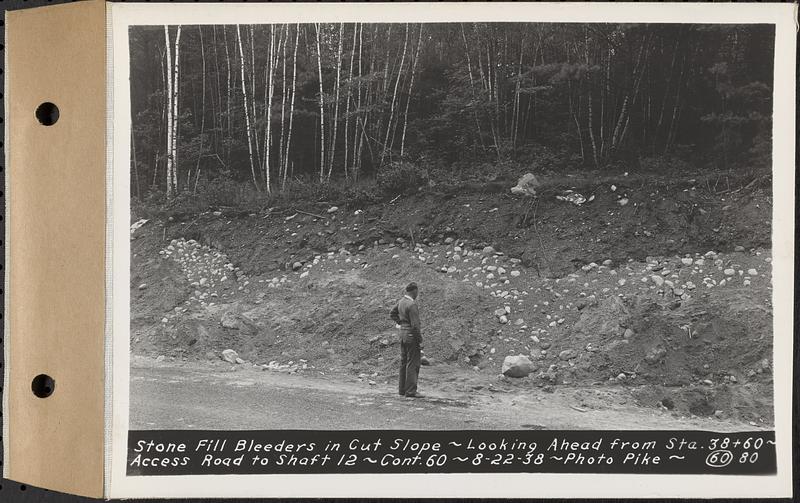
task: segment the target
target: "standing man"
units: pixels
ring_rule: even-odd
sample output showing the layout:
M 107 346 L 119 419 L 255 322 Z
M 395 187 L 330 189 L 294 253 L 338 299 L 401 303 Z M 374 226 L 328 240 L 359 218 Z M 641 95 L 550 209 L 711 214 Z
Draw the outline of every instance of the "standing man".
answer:
M 389 316 L 400 326 L 401 360 L 399 374 L 399 394 L 411 398 L 416 398 L 424 396 L 417 392 L 417 383 L 421 360 L 421 345 L 422 341 L 420 327 L 419 311 L 415 300 L 418 295 L 418 286 L 413 282 L 406 286 L 406 293 L 392 310 Z

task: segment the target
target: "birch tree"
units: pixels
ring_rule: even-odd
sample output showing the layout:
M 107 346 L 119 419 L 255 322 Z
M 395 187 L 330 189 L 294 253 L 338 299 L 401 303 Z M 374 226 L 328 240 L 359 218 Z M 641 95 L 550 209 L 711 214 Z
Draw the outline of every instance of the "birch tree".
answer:
M 389 116 L 387 124 L 386 134 L 384 139 L 382 152 L 380 160 L 381 166 L 388 149 L 389 140 L 395 108 L 395 104 L 397 99 L 397 93 L 407 50 L 409 28 L 409 24 L 406 22 L 405 39 L 400 63 L 397 78 L 395 82 L 394 90 L 392 100 L 390 107 Z
M 244 110 L 246 125 L 246 133 L 248 145 L 249 160 L 253 182 L 256 190 L 260 190 L 256 171 L 256 165 L 254 160 L 253 143 L 249 103 L 247 92 L 247 87 L 245 77 L 245 61 L 241 38 L 240 25 L 236 24 L 236 30 L 237 40 L 240 59 L 240 66 L 241 86 L 243 98 Z
M 325 115 L 324 108 L 324 95 L 322 69 L 322 59 L 320 37 L 320 32 L 321 28 L 319 23 L 315 23 L 316 33 L 317 58 L 319 81 L 319 102 L 320 124 L 320 164 L 319 181 L 322 182 L 325 180 L 325 126 L 324 119 Z

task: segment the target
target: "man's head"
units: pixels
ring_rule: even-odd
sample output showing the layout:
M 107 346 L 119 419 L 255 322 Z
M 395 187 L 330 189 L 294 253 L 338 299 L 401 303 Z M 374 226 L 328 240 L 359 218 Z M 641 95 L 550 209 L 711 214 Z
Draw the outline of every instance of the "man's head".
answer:
M 411 282 L 406 287 L 406 292 L 412 299 L 416 299 L 418 295 L 418 288 L 416 284 L 417 283 Z

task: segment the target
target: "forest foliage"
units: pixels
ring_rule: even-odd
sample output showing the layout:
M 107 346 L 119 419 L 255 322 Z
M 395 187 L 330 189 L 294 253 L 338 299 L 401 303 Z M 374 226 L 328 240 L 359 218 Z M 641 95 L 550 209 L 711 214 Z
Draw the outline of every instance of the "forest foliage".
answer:
M 376 186 L 391 191 L 426 182 L 437 173 L 477 176 L 487 163 L 521 162 L 540 170 L 665 169 L 757 169 L 770 167 L 774 30 L 770 25 L 663 25 L 490 23 L 378 24 L 341 24 L 136 26 L 130 32 L 132 128 L 131 194 L 139 200 L 216 192 L 231 200 L 306 190 L 323 191 L 331 182 L 350 187 Z

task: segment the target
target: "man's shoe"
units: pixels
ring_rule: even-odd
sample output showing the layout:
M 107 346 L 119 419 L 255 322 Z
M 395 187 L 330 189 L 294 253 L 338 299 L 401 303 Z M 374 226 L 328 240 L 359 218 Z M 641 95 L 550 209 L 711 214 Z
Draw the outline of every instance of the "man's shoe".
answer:
M 426 396 L 420 393 L 412 393 L 410 394 L 406 394 L 405 397 L 408 398 L 423 398 Z

